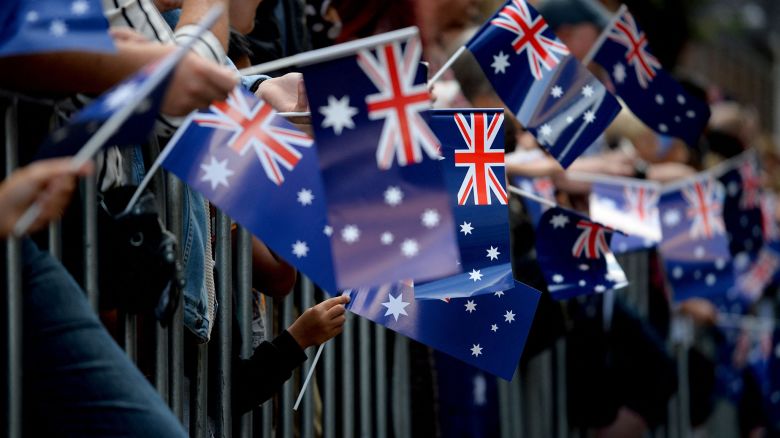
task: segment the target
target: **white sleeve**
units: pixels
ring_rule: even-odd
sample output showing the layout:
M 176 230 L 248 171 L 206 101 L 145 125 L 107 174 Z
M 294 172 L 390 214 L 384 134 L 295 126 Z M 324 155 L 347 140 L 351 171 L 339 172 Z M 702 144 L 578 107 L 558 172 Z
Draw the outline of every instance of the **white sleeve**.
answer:
M 221 43 L 214 34 L 207 30 L 200 36 L 197 39 L 193 45 L 193 51 L 204 58 L 211 60 L 221 65 L 225 64 L 227 56 Z M 198 26 L 191 24 L 178 27 L 175 31 L 174 34 L 177 45 L 182 45 L 191 40 L 196 34 Z

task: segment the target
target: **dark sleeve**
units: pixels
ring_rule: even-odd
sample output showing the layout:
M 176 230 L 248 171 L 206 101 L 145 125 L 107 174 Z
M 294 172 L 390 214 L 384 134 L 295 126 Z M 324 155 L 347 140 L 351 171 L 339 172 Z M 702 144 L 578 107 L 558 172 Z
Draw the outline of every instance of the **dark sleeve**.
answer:
M 285 330 L 270 342 L 265 341 L 260 344 L 249 359 L 236 359 L 233 378 L 233 411 L 238 415 L 245 413 L 272 397 L 277 393 L 285 381 L 291 377 L 293 370 L 302 364 L 308 357 L 291 335 Z

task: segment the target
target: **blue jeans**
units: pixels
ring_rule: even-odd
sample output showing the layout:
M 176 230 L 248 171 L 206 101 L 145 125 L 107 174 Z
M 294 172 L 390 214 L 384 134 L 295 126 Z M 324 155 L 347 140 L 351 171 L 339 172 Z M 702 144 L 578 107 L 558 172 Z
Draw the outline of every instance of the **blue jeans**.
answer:
M 84 293 L 60 263 L 46 253 L 41 251 L 29 239 L 23 242 L 23 354 L 24 431 L 26 436 L 76 436 L 80 437 L 101 436 L 187 437 L 186 432 L 152 386 L 109 335 L 89 305 Z

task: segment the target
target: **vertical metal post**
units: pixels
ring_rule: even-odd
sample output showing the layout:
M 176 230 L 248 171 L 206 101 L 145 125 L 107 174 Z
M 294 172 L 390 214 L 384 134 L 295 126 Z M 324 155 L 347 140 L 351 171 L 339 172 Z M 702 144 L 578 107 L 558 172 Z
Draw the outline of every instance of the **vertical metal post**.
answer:
M 324 438 L 336 438 L 336 399 L 335 354 L 335 340 L 326 343 L 323 351 L 324 371 L 323 398 L 323 434 Z
M 133 315 L 125 313 L 123 314 L 124 332 L 124 348 L 127 355 L 134 363 L 137 362 L 138 353 L 137 336 L 137 315 Z
M 267 438 L 271 438 L 273 431 L 273 415 L 274 399 L 272 398 L 262 404 L 261 408 L 262 412 L 262 437 Z M 265 297 L 265 317 L 264 321 L 265 339 L 270 342 L 274 337 L 274 323 L 273 300 Z
M 168 332 L 168 377 L 167 375 L 169 393 L 168 400 L 172 410 L 179 419 L 183 420 L 184 407 L 183 394 L 183 378 L 182 371 L 184 367 L 184 320 L 183 299 L 174 314 Z M 172 174 L 168 174 L 166 182 L 167 216 L 168 229 L 176 236 L 178 244 L 177 251 L 180 260 L 183 242 L 183 183 Z M 195 416 L 197 411 L 190 410 L 190 416 Z M 157 379 L 163 379 L 162 374 Z
M 5 245 L 6 255 L 6 277 L 5 298 L 7 314 L 4 316 L 7 348 L 6 355 L 6 412 L 7 416 L 4 420 L 6 436 L 13 438 L 22 437 L 22 333 L 23 327 L 22 314 L 23 310 L 22 299 L 22 269 L 21 246 L 19 239 L 8 238 Z M 18 133 L 17 126 L 18 112 L 17 103 L 14 98 L 5 109 L 5 176 L 10 175 L 18 164 Z
M 342 419 L 342 425 L 341 438 L 352 438 L 354 435 L 354 380 L 355 376 L 354 369 L 354 354 L 353 347 L 354 343 L 353 328 L 354 316 L 348 312 L 341 338 L 342 342 L 341 373 L 341 379 L 342 409 L 341 413 Z
M 194 438 L 210 438 L 208 416 L 208 344 L 202 344 L 197 346 L 196 361 L 196 372 L 191 385 L 190 407 L 189 411 L 190 435 Z
M 557 436 L 563 438 L 569 436 L 569 430 L 567 406 L 567 394 L 566 387 L 567 383 L 566 376 L 566 344 L 565 339 L 561 338 L 555 342 L 555 404 L 556 402 L 555 412 Z
M 372 424 L 371 419 L 372 415 L 371 366 L 371 346 L 370 341 L 371 335 L 369 321 L 367 318 L 359 318 L 359 368 L 360 424 L 360 438 L 372 437 Z
M 314 414 L 313 395 L 314 389 L 310 387 L 315 385 L 316 379 L 313 379 L 309 384 L 310 388 L 305 392 L 302 401 L 301 420 L 301 432 L 300 436 L 303 438 L 314 438 L 314 424 L 313 420 Z M 301 312 L 311 307 L 314 303 L 314 285 L 307 277 L 301 276 Z M 303 365 L 301 372 L 301 377 L 307 376 L 311 368 L 315 349 L 310 347 L 307 352 L 307 356 L 312 359 L 306 361 Z
M 62 237 L 61 222 L 57 220 L 50 223 L 48 229 L 48 249 L 50 254 L 54 257 L 61 260 L 62 256 L 62 244 L 61 235 Z M 58 126 L 58 107 L 55 105 L 53 113 L 49 121 L 49 129 L 52 133 Z
M 394 347 L 393 386 L 393 403 L 394 435 L 397 436 L 407 437 L 412 436 L 411 417 L 410 372 L 409 340 L 405 337 L 398 334 L 395 338 Z
M 511 383 L 497 377 L 497 387 L 499 410 L 499 414 L 500 434 L 501 438 L 513 438 L 514 436 L 512 428 L 513 422 L 512 413 L 510 405 L 510 397 L 509 392 L 511 389 L 509 384 Z
M 244 360 L 252 356 L 252 330 L 253 308 L 252 281 L 252 237 L 250 232 L 243 228 L 239 228 L 237 235 L 236 250 L 237 299 L 236 306 L 242 341 L 240 355 Z M 241 416 L 240 423 L 240 438 L 251 438 L 253 434 L 252 413 L 251 411 Z
M 382 326 L 378 324 L 374 324 L 375 345 L 374 358 L 374 369 L 375 371 L 374 380 L 376 387 L 376 395 L 374 404 L 375 408 L 374 418 L 376 419 L 376 438 L 387 438 L 387 388 L 386 345 L 386 329 Z
M 293 438 L 293 414 L 292 407 L 294 402 L 293 393 L 293 386 L 295 379 L 293 378 L 284 383 L 282 390 L 280 406 L 281 416 L 282 437 L 287 438 Z M 293 321 L 293 310 L 294 304 L 292 295 L 282 301 L 282 323 L 285 328 L 290 326 Z
M 84 287 L 89 301 L 94 309 L 98 309 L 99 290 L 98 289 L 98 250 L 97 209 L 97 183 L 96 176 L 94 173 L 81 180 L 83 191 L 83 216 L 84 280 Z
M 232 300 L 231 229 L 231 218 L 219 211 L 216 216 L 216 242 L 215 246 L 217 273 L 216 291 L 218 306 L 216 320 L 217 341 L 214 346 L 217 350 L 218 359 L 213 377 L 217 379 L 217 385 L 213 386 L 218 394 L 214 394 L 220 405 L 215 413 L 215 436 L 220 437 L 232 437 L 232 375 L 231 371 L 232 359 L 232 315 L 233 309 Z

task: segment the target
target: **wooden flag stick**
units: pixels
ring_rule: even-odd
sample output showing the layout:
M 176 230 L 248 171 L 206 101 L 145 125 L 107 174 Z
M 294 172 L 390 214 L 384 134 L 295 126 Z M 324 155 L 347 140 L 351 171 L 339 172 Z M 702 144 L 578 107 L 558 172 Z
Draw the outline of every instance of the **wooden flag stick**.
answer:
M 304 382 L 303 383 L 301 390 L 296 401 L 294 405 L 293 410 L 297 411 L 297 410 L 310 381 L 314 373 L 317 364 L 323 350 L 325 344 L 324 343 L 319 346 L 312 363 L 310 369 Z

